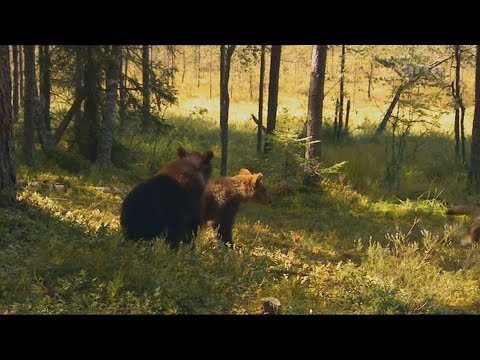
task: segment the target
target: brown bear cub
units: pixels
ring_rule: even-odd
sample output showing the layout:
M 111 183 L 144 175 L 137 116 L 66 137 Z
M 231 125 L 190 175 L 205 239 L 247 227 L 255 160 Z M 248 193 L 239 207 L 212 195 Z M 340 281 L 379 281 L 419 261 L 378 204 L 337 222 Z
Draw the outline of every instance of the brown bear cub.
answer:
M 212 170 L 211 160 L 214 152 L 210 151 L 203 153 L 194 151 L 188 152 L 180 146 L 178 150 L 178 159 L 168 164 L 151 178 L 134 187 L 126 197 L 122 203 L 120 222 L 127 238 L 136 240 L 143 239 L 150 239 L 162 235 L 166 235 L 166 241 L 172 248 L 176 248 L 180 242 L 190 243 L 197 233 L 198 228 L 201 223 L 201 199 Z
M 212 226 L 216 229 L 218 238 L 225 244 L 233 244 L 232 233 L 235 217 L 239 209 L 240 203 L 250 202 L 264 204 L 271 204 L 271 199 L 262 183 L 263 176 L 261 173 L 253 174 L 247 169 L 241 169 L 237 176 L 229 177 L 225 177 L 209 182 L 204 194 L 202 211 L 203 215 L 203 222 L 210 221 Z
M 480 208 L 475 206 L 464 206 L 460 205 L 458 206 L 454 206 L 446 210 L 446 215 L 466 215 L 470 217 L 470 221 L 468 225 L 470 233 L 470 237 L 472 242 L 480 242 Z

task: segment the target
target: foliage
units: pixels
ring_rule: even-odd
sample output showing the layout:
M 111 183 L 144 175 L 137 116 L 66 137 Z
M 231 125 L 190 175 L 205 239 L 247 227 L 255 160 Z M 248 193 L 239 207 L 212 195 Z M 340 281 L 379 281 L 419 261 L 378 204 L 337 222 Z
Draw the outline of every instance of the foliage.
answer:
M 18 207 L 0 210 L 0 306 L 2 313 L 35 314 L 240 314 L 261 312 L 261 297 L 274 296 L 280 300 L 286 314 L 376 314 L 479 313 L 479 268 L 478 245 L 461 246 L 460 241 L 466 232 L 461 219 L 446 219 L 443 214 L 446 200 L 468 201 L 459 195 L 460 169 L 445 165 L 454 158 L 444 157 L 448 141 L 432 133 L 428 139 L 429 156 L 409 159 L 405 166 L 416 174 L 404 182 L 399 191 L 405 194 L 404 201 L 374 186 L 378 171 L 372 164 L 386 160 L 382 142 L 373 142 L 360 136 L 347 141 L 334 151 L 329 143 L 325 146 L 324 175 L 320 188 L 305 192 L 293 181 L 289 186 L 293 191 L 287 193 L 275 192 L 282 162 L 256 160 L 254 128 L 248 123 L 234 122 L 231 127 L 231 155 L 228 173 L 233 173 L 244 167 L 264 173 L 266 187 L 271 190 L 274 202 L 271 206 L 246 206 L 240 209 L 234 232 L 235 249 L 229 249 L 216 242 L 212 229 L 202 228 L 195 249 L 183 248 L 173 253 L 161 241 L 133 244 L 123 241 L 119 227 L 118 212 L 123 196 L 98 190 L 97 186 L 113 186 L 125 192 L 150 174 L 146 166 L 155 142 L 146 134 L 136 136 L 146 146 L 137 151 L 130 170 L 89 168 L 78 173 L 63 171 L 41 157 L 38 167 L 28 169 L 20 162 L 18 178 L 51 183 L 68 183 L 68 190 L 62 194 L 48 188 L 20 188 Z M 215 121 L 205 117 L 201 119 L 170 119 L 174 127 L 167 137 L 160 137 L 157 142 L 158 165 L 175 158 L 176 144 L 183 144 L 192 149 L 211 147 L 218 135 Z M 120 138 L 122 146 L 129 148 L 130 136 Z M 419 185 L 424 191 L 414 198 Z M 219 148 L 214 146 L 217 163 Z M 219 176 L 217 167 L 212 177 Z
M 322 176 L 318 187 L 303 188 L 296 179 L 303 171 L 304 144 L 309 140 L 302 129 L 305 119 L 307 81 L 297 74 L 309 72 L 309 47 L 285 47 L 284 67 L 289 67 L 289 72 L 282 72 L 278 121 L 274 149 L 269 158 L 256 158 L 256 128 L 245 114 L 255 113 L 256 103 L 233 102 L 231 108 L 228 173 L 232 174 L 243 168 L 263 173 L 266 186 L 273 199 L 271 206 L 245 206 L 240 209 L 233 233 L 235 248 L 229 249 L 216 242 L 213 229 L 202 227 L 194 249 L 184 247 L 172 252 L 160 241 L 132 244 L 123 240 L 119 224 L 119 209 L 124 195 L 136 184 L 176 157 L 179 144 L 189 149 L 212 149 L 215 153 L 213 178 L 219 177 L 218 98 L 205 101 L 193 90 L 188 90 L 188 78 L 198 76 L 187 67 L 185 84 L 176 79 L 180 95 L 193 94 L 191 99 L 179 98 L 182 108 L 166 107 L 153 115 L 163 124 L 146 133 L 140 133 L 141 113 L 129 103 L 124 123 L 117 134 L 113 154 L 115 167 L 102 169 L 85 161 L 68 148 L 68 135 L 59 145 L 63 148 L 39 157 L 36 167 L 26 167 L 17 151 L 18 179 L 33 182 L 68 185 L 65 192 L 49 187 L 22 186 L 18 192 L 18 206 L 0 211 L 0 313 L 39 314 L 259 314 L 263 297 L 273 296 L 279 299 L 286 314 L 419 314 L 480 313 L 480 258 L 478 244 L 461 245 L 467 233 L 465 219 L 445 217 L 445 205 L 452 203 L 474 203 L 478 200 L 465 191 L 466 170 L 455 158 L 449 117 L 437 111 L 447 109 L 429 80 L 402 98 L 397 121 L 421 121 L 400 132 L 405 150 L 401 170 L 402 181 L 394 188 L 386 187 L 384 166 L 392 157 L 384 150 L 393 133 L 371 138 L 372 134 L 389 102 L 397 73 L 382 67 L 375 68 L 371 103 L 366 100 L 365 77 L 358 85 L 357 110 L 352 97 L 351 134 L 340 143 L 334 145 L 329 135 L 334 111 L 330 98 L 326 100 L 322 145 L 322 163 L 315 165 Z M 414 56 L 408 46 L 383 47 L 349 46 L 348 75 L 358 66 L 361 76 L 367 76 L 372 56 L 409 62 Z M 247 99 L 250 71 L 239 73 L 232 86 L 238 99 Z M 421 47 L 416 64 L 430 64 L 435 56 L 443 57 L 444 47 Z M 71 48 L 55 46 L 51 55 L 64 58 L 66 69 L 73 64 Z M 58 68 L 55 92 L 63 82 L 68 88 L 71 74 Z M 469 77 L 464 75 L 466 105 L 472 94 Z M 325 89 L 335 88 L 338 74 L 332 72 Z M 52 113 L 62 119 L 61 110 L 69 107 L 60 102 Z M 16 137 L 21 145 L 21 123 L 16 123 Z M 425 120 L 437 124 L 425 133 Z M 208 82 L 201 74 L 200 92 Z M 180 62 L 175 68 L 177 75 L 182 71 Z M 346 80 L 346 86 L 353 86 L 352 78 Z M 114 192 L 103 191 L 107 187 L 119 190 Z M 333 60 L 340 56 L 337 47 Z

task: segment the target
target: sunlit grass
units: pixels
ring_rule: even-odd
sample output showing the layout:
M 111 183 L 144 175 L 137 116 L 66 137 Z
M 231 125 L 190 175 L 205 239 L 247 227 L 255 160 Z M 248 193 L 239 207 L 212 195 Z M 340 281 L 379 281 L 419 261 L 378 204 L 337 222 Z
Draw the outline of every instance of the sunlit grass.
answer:
M 392 193 L 383 182 L 384 143 L 358 140 L 335 146 L 328 141 L 324 144 L 326 164 L 348 161 L 343 174 L 323 179 L 320 188 L 303 189 L 298 183 L 289 183 L 287 193 L 275 184 L 283 173 L 277 161 L 266 163 L 255 159 L 255 129 L 249 121 L 232 121 L 229 172 L 233 173 L 244 167 L 264 172 L 266 185 L 272 189 L 273 202 L 271 206 L 242 206 L 233 231 L 235 249 L 227 249 L 216 240 L 212 229 L 206 227 L 201 230 L 194 249 L 183 248 L 173 253 L 160 240 L 150 244 L 123 243 L 118 218 L 122 196 L 97 190 L 96 186 L 114 186 L 125 192 L 152 172 L 144 167 L 152 153 L 151 144 L 146 143 L 130 170 L 113 168 L 105 172 L 93 166 L 88 171 L 73 173 L 49 163 L 42 163 L 30 169 L 19 163 L 19 179 L 69 185 L 66 193 L 50 189 L 25 187 L 19 191 L 19 207 L 1 211 L 0 229 L 0 308 L 2 312 L 56 314 L 60 313 L 169 314 L 248 314 L 261 312 L 261 298 L 268 296 L 278 297 L 286 314 L 463 313 L 478 313 L 480 302 L 479 288 L 480 260 L 477 245 L 462 246 L 461 241 L 466 235 L 464 220 L 445 218 L 445 203 L 469 199 L 458 188 L 461 180 L 448 164 L 451 144 L 440 138 L 432 137 L 428 152 L 409 163 L 403 186 L 398 194 Z M 176 145 L 183 144 L 191 148 L 213 148 L 215 153 L 213 177 L 218 177 L 219 151 L 216 121 L 208 116 L 170 118 L 177 130 L 160 139 L 158 165 L 175 157 Z M 280 116 L 280 122 L 294 117 L 290 114 Z M 435 162 L 436 155 L 446 154 Z
M 317 187 L 302 187 L 296 165 L 287 179 L 283 165 L 285 149 L 277 147 L 268 159 L 256 159 L 256 127 L 249 114 L 257 114 L 257 76 L 253 81 L 253 101 L 249 95 L 248 72 L 237 71 L 232 77 L 233 96 L 230 111 L 228 174 L 245 167 L 254 172 L 262 172 L 273 199 L 271 206 L 245 205 L 239 211 L 233 233 L 234 249 L 228 249 L 217 241 L 213 230 L 207 227 L 201 229 L 194 249 L 181 247 L 178 252 L 171 252 L 162 241 L 134 244 L 123 241 L 119 221 L 119 210 L 124 196 L 98 190 L 98 186 L 112 186 L 124 193 L 174 157 L 179 144 L 191 149 L 211 149 L 215 152 L 213 178 L 218 177 L 220 162 L 218 76 L 213 76 L 211 100 L 207 71 L 203 71 L 198 88 L 192 63 L 188 64 L 185 83 L 176 78 L 180 103 L 165 110 L 165 119 L 175 127 L 170 133 L 160 136 L 154 146 L 152 136 L 135 133 L 119 134 L 117 138 L 133 154 L 123 167 L 105 170 L 85 164 L 74 156 L 52 160 L 40 155 L 36 167 L 26 167 L 18 155 L 18 179 L 68 185 L 65 193 L 44 187 L 24 187 L 18 191 L 18 207 L 0 211 L 0 313 L 41 314 L 255 314 L 261 313 L 261 298 L 268 296 L 278 297 L 286 314 L 432 314 L 480 312 L 480 250 L 478 244 L 461 245 L 467 234 L 465 218 L 448 218 L 444 214 L 447 205 L 453 203 L 475 203 L 477 199 L 466 191 L 465 167 L 455 156 L 453 150 L 453 114 L 449 113 L 438 120 L 439 127 L 426 138 L 424 146 L 404 164 L 399 189 L 389 189 L 385 176 L 387 137 L 371 137 L 391 100 L 391 89 L 379 83 L 374 86 L 372 100 L 367 98 L 365 78 L 359 62 L 354 100 L 352 77 L 356 64 L 347 60 L 347 91 L 352 102 L 350 121 L 351 136 L 335 145 L 331 136 L 338 70 L 328 58 L 326 88 L 331 89 L 325 101 L 322 157 L 325 167 L 347 161 L 341 172 L 324 176 Z M 297 70 L 290 64 L 280 80 L 278 129 L 300 132 L 306 117 L 310 47 L 285 47 L 285 59 L 301 58 Z M 465 120 L 468 154 L 472 112 L 472 82 L 465 76 L 467 110 Z M 58 109 L 68 107 L 68 102 L 57 102 L 51 107 L 59 121 Z M 408 140 L 407 148 L 417 140 L 415 131 Z

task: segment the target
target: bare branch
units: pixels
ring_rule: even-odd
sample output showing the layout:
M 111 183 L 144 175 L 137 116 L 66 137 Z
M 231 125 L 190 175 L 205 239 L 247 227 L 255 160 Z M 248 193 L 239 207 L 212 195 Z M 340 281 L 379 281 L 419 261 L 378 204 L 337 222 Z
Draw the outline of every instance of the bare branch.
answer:
M 257 125 L 261 127 L 262 131 L 266 132 L 267 130 L 267 128 L 259 123 L 258 119 L 256 118 L 254 114 L 251 114 L 251 116 L 253 120 Z

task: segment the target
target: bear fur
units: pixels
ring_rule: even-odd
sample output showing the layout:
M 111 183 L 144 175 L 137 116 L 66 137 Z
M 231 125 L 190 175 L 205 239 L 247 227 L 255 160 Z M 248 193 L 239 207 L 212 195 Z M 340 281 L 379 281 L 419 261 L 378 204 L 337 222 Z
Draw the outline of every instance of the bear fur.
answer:
M 225 177 L 209 182 L 204 194 L 202 204 L 202 215 L 204 223 L 209 222 L 217 232 L 217 236 L 223 243 L 233 245 L 232 232 L 236 215 L 239 209 L 241 203 L 248 203 L 271 204 L 271 199 L 262 183 L 263 176 L 261 173 L 253 174 L 247 169 L 241 169 L 237 176 L 229 177 Z
M 456 205 L 458 206 L 453 206 L 447 209 L 446 215 L 467 215 L 470 219 L 468 226 L 470 234 L 470 243 L 480 243 L 480 207 L 476 206 L 462 205 Z M 461 242 L 465 244 L 468 242 Z
M 212 170 L 211 160 L 214 152 L 210 151 L 203 153 L 194 151 L 189 153 L 181 146 L 178 150 L 178 158 L 165 166 L 151 178 L 135 186 L 127 195 L 122 203 L 120 222 L 127 239 L 137 240 L 142 239 L 150 239 L 162 235 L 166 235 L 166 241 L 172 248 L 176 248 L 180 242 L 190 243 L 197 233 L 198 227 L 201 223 L 201 199 Z

